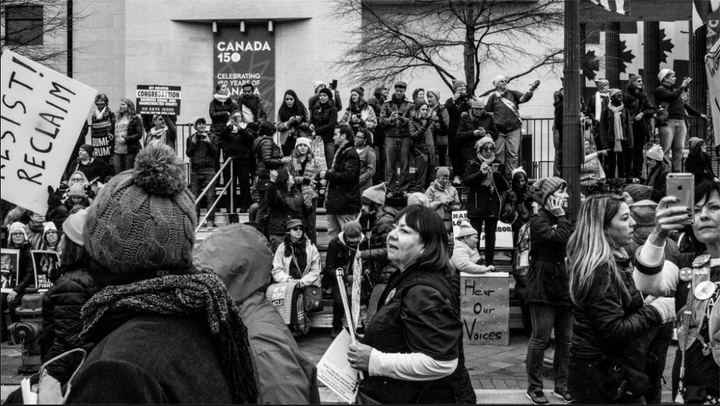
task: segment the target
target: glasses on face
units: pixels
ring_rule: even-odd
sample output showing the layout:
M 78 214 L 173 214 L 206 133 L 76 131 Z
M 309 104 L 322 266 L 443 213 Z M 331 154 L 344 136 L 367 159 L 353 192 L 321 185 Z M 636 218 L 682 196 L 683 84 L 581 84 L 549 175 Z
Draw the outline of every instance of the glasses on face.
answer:
M 73 183 L 77 183 L 82 181 L 82 179 L 80 178 L 74 178 L 70 179 L 70 182 Z
M 303 227 L 301 226 L 296 226 L 289 229 L 292 231 L 303 231 Z
M 22 237 L 20 236 L 24 237 L 24 233 L 20 232 L 16 232 L 11 234 L 13 238 L 14 237 Z
M 155 121 L 164 122 L 164 119 L 163 118 L 159 118 Z
M 495 147 L 482 147 L 482 151 L 495 151 Z

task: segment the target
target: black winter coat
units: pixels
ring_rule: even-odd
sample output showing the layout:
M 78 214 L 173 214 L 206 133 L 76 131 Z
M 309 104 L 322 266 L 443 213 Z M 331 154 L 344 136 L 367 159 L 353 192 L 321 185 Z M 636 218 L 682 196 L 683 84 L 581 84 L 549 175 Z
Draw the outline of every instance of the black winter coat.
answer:
M 237 106 L 232 98 L 228 98 L 225 102 L 221 102 L 214 98 L 210 103 L 209 108 L 209 115 L 212 122 L 210 131 L 219 134 L 225 127 L 233 111 L 237 109 Z
M 444 105 L 446 107 L 449 117 L 448 134 L 451 140 L 456 136 L 457 132 L 461 119 L 462 113 L 470 111 L 469 97 L 464 97 L 454 101 L 452 97 L 447 99 Z
M 270 171 L 283 167 L 282 157 L 283 158 L 282 152 L 279 146 L 274 142 L 272 137 L 267 136 L 263 136 L 254 140 L 253 151 L 255 156 L 258 180 L 257 189 L 263 191 L 268 189 L 270 181 Z
M 695 184 L 699 184 L 703 180 L 713 180 L 716 176 L 714 173 L 712 165 L 712 159 L 708 153 L 696 153 L 691 151 L 685 162 L 685 167 L 686 171 L 693 174 L 695 179 Z
M 215 166 L 214 164 L 219 154 L 219 144 L 217 135 L 213 133 L 199 133 L 195 132 L 187 141 L 186 146 L 186 154 L 191 160 L 191 168 L 192 172 L 195 172 L 203 170 L 215 170 Z M 203 140 L 206 135 L 207 140 Z
M 248 98 L 243 96 L 239 98 L 238 102 L 240 106 L 244 106 L 248 108 L 252 112 L 254 120 L 256 123 L 267 119 L 267 113 L 263 110 L 262 105 L 262 100 L 257 96 L 254 95 Z
M 460 149 L 474 151 L 475 149 L 475 143 L 484 136 L 475 136 L 474 131 L 481 128 L 485 130 L 487 134 L 491 136 L 493 140 L 497 140 L 499 134 L 495 124 L 493 116 L 489 114 L 483 114 L 479 117 L 476 117 L 469 112 L 462 115 L 457 131 L 456 138 L 458 140 Z
M 220 133 L 219 138 L 222 143 L 225 156 L 232 157 L 238 161 L 242 165 L 252 166 L 254 158 L 253 153 L 253 146 L 255 139 L 253 133 L 247 129 L 238 128 L 237 132 L 233 133 L 232 131 L 234 126 L 228 124 Z
M 42 359 L 45 362 L 69 350 L 82 347 L 83 343 L 79 336 L 83 329 L 83 324 L 80 317 L 82 307 L 97 290 L 89 273 L 84 269 L 75 269 L 67 271 L 54 282 L 54 286 L 45 293 L 42 306 L 43 324 L 43 335 L 40 340 Z M 69 379 L 80 361 L 80 357 L 65 357 L 47 366 L 48 373 L 63 384 Z
M 605 149 L 610 149 L 612 150 L 617 138 L 614 127 L 614 116 L 615 114 L 609 107 L 602 110 L 601 117 L 599 121 L 599 132 L 598 141 L 599 143 L 598 150 Z M 627 109 L 622 109 L 620 113 L 621 115 L 621 123 L 624 133 L 623 135 L 627 144 L 627 148 L 631 150 L 634 145 L 634 139 L 632 130 L 631 119 Z
M 32 245 L 29 241 L 25 241 L 19 246 L 15 246 L 13 243 L 9 244 L 8 248 L 19 250 L 19 275 L 16 282 L 16 286 L 12 289 L 20 295 L 23 295 L 28 287 L 35 284 L 34 277 L 34 271 L 31 253 Z
M 361 198 L 359 186 L 360 166 L 360 162 L 358 154 L 353 145 L 349 141 L 335 153 L 333 167 L 326 172 L 325 177 L 329 183 L 327 190 L 325 206 L 327 214 L 359 214 L 361 207 Z
M 271 183 L 266 193 L 267 203 L 270 210 L 267 223 L 268 234 L 286 234 L 287 230 L 286 225 L 289 220 L 294 218 L 299 219 L 303 218 L 304 199 L 301 191 L 294 186 L 288 191 L 285 184 Z
M 142 120 L 137 114 L 131 118 L 130 122 L 127 127 L 126 140 L 128 154 L 136 154 L 142 149 L 141 142 L 142 137 L 143 139 L 144 130 Z M 119 117 L 116 117 L 116 124 L 119 119 Z
M 310 113 L 310 123 L 314 126 L 314 130 L 317 136 L 321 136 L 324 141 L 331 141 L 333 138 L 335 126 L 337 125 L 338 119 L 338 110 L 332 102 L 333 101 L 328 101 L 327 103 L 323 104 L 319 102 L 312 106 Z
M 526 303 L 533 303 L 569 307 L 571 303 L 569 293 L 569 275 L 565 265 L 566 247 L 568 240 L 574 229 L 574 220 L 566 216 L 556 217 L 542 207 L 538 214 L 530 218 L 530 236 L 531 240 L 530 257 L 530 262 L 527 275 L 527 290 L 525 298 Z
M 500 195 L 509 189 L 509 185 L 501 173 L 505 171 L 488 172 L 488 174 L 492 174 L 494 186 L 490 185 L 484 185 L 483 182 L 488 175 L 482 173 L 481 168 L 481 161 L 476 155 L 473 159 L 468 161 L 466 167 L 463 179 L 463 184 L 469 188 L 466 204 L 467 210 L 467 215 L 469 218 L 490 217 L 496 218 L 499 217 L 500 207 Z
M 669 111 L 668 119 L 685 119 L 687 115 L 683 101 L 681 96 L 683 91 L 688 89 L 682 88 L 684 87 L 671 88 L 665 85 L 661 85 L 655 90 L 654 95 L 655 101 L 659 107 L 664 107 Z

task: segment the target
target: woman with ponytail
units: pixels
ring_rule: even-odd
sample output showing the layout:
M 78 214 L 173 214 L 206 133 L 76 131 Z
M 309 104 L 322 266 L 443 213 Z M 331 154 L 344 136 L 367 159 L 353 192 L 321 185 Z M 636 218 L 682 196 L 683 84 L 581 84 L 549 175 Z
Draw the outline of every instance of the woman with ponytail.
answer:
M 568 240 L 567 249 L 567 265 L 570 277 L 569 288 L 574 317 L 568 374 L 568 387 L 574 403 L 637 403 L 649 387 L 649 381 L 644 369 L 646 362 L 645 347 L 649 331 L 654 327 L 675 320 L 674 300 L 670 298 L 659 298 L 646 306 L 633 280 L 633 257 L 628 248 L 633 238 L 636 223 L 630 216 L 629 207 L 621 197 L 606 195 L 589 196 L 580 209 L 575 230 Z

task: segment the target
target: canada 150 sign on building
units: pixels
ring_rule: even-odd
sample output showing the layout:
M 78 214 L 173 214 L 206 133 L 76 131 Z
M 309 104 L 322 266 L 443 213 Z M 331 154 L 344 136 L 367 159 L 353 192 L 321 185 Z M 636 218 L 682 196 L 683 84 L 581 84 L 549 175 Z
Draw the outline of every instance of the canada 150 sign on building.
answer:
M 213 88 L 218 84 L 226 84 L 232 97 L 236 99 L 240 97 L 243 83 L 251 83 L 255 88 L 255 92 L 263 101 L 263 109 L 267 112 L 269 122 L 274 120 L 275 80 L 275 39 L 273 33 L 268 31 L 266 25 L 252 25 L 248 24 L 244 33 L 240 32 L 237 25 L 227 26 L 219 25 L 218 30 L 214 37 L 214 69 Z

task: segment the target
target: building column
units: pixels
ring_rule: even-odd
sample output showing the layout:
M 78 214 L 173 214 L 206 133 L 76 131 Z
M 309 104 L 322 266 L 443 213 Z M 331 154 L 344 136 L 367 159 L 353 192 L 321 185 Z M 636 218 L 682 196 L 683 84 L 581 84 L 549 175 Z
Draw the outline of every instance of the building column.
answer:
M 622 52 L 619 33 L 620 29 L 620 22 L 613 22 L 611 23 L 605 24 L 606 29 L 605 38 L 605 76 L 607 80 L 609 80 L 611 88 L 620 88 L 620 74 L 622 61 L 621 58 Z
M 707 25 L 704 25 L 695 32 L 691 32 L 689 36 L 689 76 L 693 79 L 689 87 L 689 105 L 702 113 L 707 113 L 707 87 L 704 58 L 707 53 Z M 699 125 L 691 126 L 690 132 L 688 139 L 693 136 L 703 138 L 703 133 L 705 129 L 705 123 L 695 122 Z
M 654 91 L 660 84 L 657 76 L 659 72 L 659 68 L 661 57 L 661 40 L 660 35 L 659 22 L 655 21 L 643 22 L 644 38 L 644 72 L 643 78 L 646 91 L 654 104 Z

